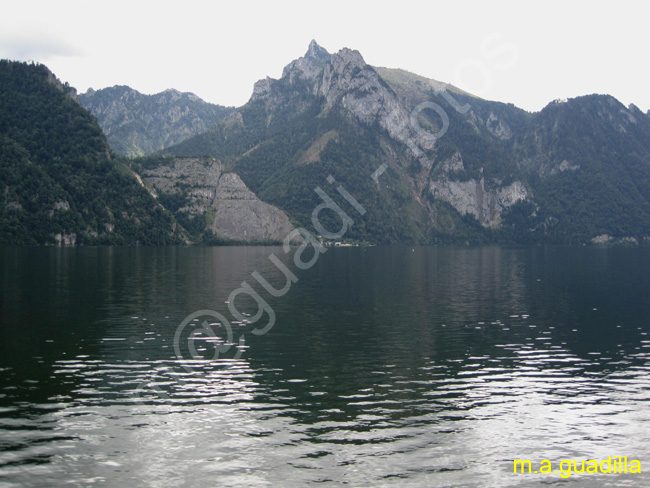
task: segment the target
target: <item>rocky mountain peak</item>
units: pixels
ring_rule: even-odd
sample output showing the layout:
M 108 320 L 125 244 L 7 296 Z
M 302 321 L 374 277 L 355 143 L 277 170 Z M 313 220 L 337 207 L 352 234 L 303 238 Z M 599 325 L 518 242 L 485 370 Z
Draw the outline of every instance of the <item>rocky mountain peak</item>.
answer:
M 253 101 L 268 96 L 271 91 L 272 85 L 274 80 L 267 76 L 265 79 L 261 79 L 255 82 L 252 95 L 250 100 Z
M 324 112 L 339 104 L 350 114 L 363 124 L 370 125 L 377 123 L 386 130 L 394 139 L 404 142 L 417 140 L 421 148 L 432 149 L 434 144 L 432 140 L 423 139 L 421 135 L 408 128 L 409 113 L 402 104 L 393 90 L 388 86 L 375 69 L 366 63 L 359 51 L 345 48 L 331 56 L 330 62 L 324 68 L 318 91 L 319 95 L 325 98 Z
M 317 44 L 315 40 L 312 40 L 305 55 L 293 61 L 286 66 L 283 71 L 282 78 L 288 78 L 290 83 L 294 83 L 296 79 L 303 79 L 312 80 L 319 75 L 322 69 L 329 61 L 331 56 L 324 48 Z
M 308 50 L 304 57 L 312 59 L 324 63 L 328 61 L 331 57 L 329 53 L 326 49 L 322 47 L 314 40 L 312 40 L 309 45 Z
M 344 68 L 363 68 L 367 66 L 362 56 L 359 51 L 347 48 L 343 48 L 331 57 L 331 62 L 336 71 L 343 71 Z
M 305 56 L 291 62 L 284 68 L 281 82 L 268 78 L 259 81 L 255 84 L 251 101 L 264 100 L 267 111 L 271 112 L 277 108 L 291 104 L 294 93 L 307 93 L 321 98 L 322 102 L 321 110 L 324 115 L 338 105 L 355 120 L 365 125 L 379 124 L 386 129 L 392 137 L 402 142 L 421 139 L 420 135 L 409 129 L 403 130 L 408 124 L 409 113 L 402 105 L 395 93 L 372 67 L 366 63 L 359 51 L 345 48 L 331 55 L 314 41 L 312 41 Z M 423 140 L 419 144 L 422 148 L 433 149 L 434 140 Z M 287 83 L 293 87 L 293 91 L 286 91 L 286 87 L 280 88 Z
M 183 95 L 179 90 L 172 88 L 165 90 L 159 94 L 160 96 L 168 98 L 174 100 L 181 98 Z

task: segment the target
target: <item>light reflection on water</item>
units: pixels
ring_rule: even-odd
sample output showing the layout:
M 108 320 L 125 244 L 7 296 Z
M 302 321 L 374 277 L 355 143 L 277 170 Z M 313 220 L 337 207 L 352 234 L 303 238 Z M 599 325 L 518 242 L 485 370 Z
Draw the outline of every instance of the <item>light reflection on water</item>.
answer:
M 491 248 L 419 248 L 333 249 L 311 270 L 305 271 L 287 296 L 272 301 L 279 322 L 264 337 L 250 334 L 251 326 L 235 326 L 250 346 L 240 360 L 192 361 L 175 359 L 172 342 L 177 325 L 194 310 L 222 307 L 228 294 L 255 270 L 272 277 L 266 258 L 273 248 L 2 250 L 2 358 L 0 362 L 0 487 L 27 486 L 401 486 L 628 486 L 647 486 L 648 475 L 513 475 L 512 460 L 602 459 L 623 454 L 647 464 L 650 441 L 650 355 L 648 285 L 650 254 L 647 249 Z

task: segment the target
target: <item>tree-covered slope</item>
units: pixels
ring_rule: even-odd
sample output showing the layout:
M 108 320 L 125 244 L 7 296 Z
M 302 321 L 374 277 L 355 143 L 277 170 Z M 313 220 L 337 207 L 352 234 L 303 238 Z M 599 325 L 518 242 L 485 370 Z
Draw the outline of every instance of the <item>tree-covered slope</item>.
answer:
M 72 91 L 59 83 L 44 67 L 4 62 L 1 75 L 0 146 L 2 242 L 176 242 L 178 236 L 169 229 L 178 222 L 160 205 L 168 205 L 196 241 L 206 242 L 205 235 L 233 239 L 239 217 L 237 208 L 251 217 L 243 235 L 254 235 L 252 225 L 278 230 L 260 234 L 259 240 L 278 239 L 289 222 L 323 235 L 345 228 L 343 238 L 376 243 L 527 243 L 650 242 L 650 116 L 607 95 L 592 95 L 550 104 L 539 113 L 528 113 L 512 105 L 484 100 L 445 84 L 403 71 L 368 66 L 358 52 L 345 48 L 332 55 L 312 41 L 306 55 L 288 64 L 279 79 L 267 78 L 256 83 L 250 100 L 211 128 L 162 150 L 151 159 L 124 163 L 112 156 L 95 120 L 74 100 Z M 134 109 L 125 102 L 141 95 L 125 87 L 116 87 L 121 105 L 101 102 L 117 125 L 133 119 Z M 154 128 L 166 123 L 170 111 L 155 112 L 148 98 L 137 105 Z M 256 209 L 268 209 L 257 198 L 288 214 L 270 225 Z M 143 171 L 145 182 L 160 195 L 159 204 L 135 181 L 133 171 Z M 321 210 L 327 197 L 350 216 L 345 225 L 335 210 Z M 227 174 L 232 183 L 221 185 L 216 175 Z M 165 92 L 182 103 L 184 94 Z M 93 94 L 100 102 L 109 92 Z M 186 113 L 179 105 L 172 113 Z
M 428 242 L 430 231 L 427 211 L 417 200 L 417 193 L 410 179 L 398 165 L 406 157 L 405 148 L 394 144 L 386 130 L 378 124 L 365 124 L 348 114 L 341 100 L 345 93 L 315 93 L 315 77 L 332 64 L 326 51 L 313 43 L 307 55 L 286 67 L 282 78 L 278 80 L 265 79 L 257 83 L 250 101 L 227 118 L 218 128 L 187 140 L 164 151 L 177 156 L 212 156 L 218 158 L 231 170 L 236 172 L 261 199 L 284 210 L 299 224 L 315 232 L 311 214 L 323 201 L 314 189 L 321 187 L 355 222 L 345 231 L 345 238 L 379 243 L 400 242 Z M 346 50 L 334 56 L 338 77 L 363 80 L 386 91 L 385 84 L 373 69 L 365 64 L 357 52 Z M 319 213 L 321 223 L 334 233 L 341 228 L 341 220 L 333 211 Z M 366 211 L 362 216 L 335 189 L 340 185 L 365 207 Z M 371 176 L 384 162 L 389 165 L 379 181 Z M 335 178 L 336 184 L 327 183 L 328 176 Z
M 171 214 L 158 204 L 127 166 L 111 154 L 105 138 L 94 117 L 77 102 L 74 89 L 60 83 L 45 66 L 0 60 L 0 244 L 165 244 L 182 242 Z
M 394 70 L 375 69 L 366 64 L 358 52 L 344 49 L 332 56 L 313 42 L 305 56 L 289 64 L 279 80 L 266 79 L 259 81 L 249 102 L 232 114 L 216 129 L 194 137 L 168 149 L 168 153 L 181 156 L 214 156 L 228 164 L 260 198 L 281 208 L 303 225 L 310 229 L 312 212 L 321 202 L 314 188 L 327 186 L 326 179 L 330 175 L 364 206 L 366 214 L 354 216 L 355 223 L 346 234 L 348 238 L 386 243 L 481 242 L 491 238 L 491 230 L 483 227 L 477 218 L 459 211 L 442 198 L 435 198 L 429 189 L 430 181 L 437 178 L 448 179 L 448 175 L 439 169 L 462 147 L 465 167 L 453 177 L 467 179 L 485 177 L 496 186 L 514 181 L 520 175 L 515 160 L 505 149 L 508 143 L 495 128 L 501 122 L 494 117 L 493 111 L 508 121 L 520 122 L 526 119 L 526 113 L 512 106 L 492 104 L 455 90 L 458 100 L 470 99 L 477 113 L 488 112 L 482 123 L 473 112 L 472 120 L 457 111 L 435 90 L 440 87 L 434 83 L 422 84 L 419 77 Z M 445 136 L 435 144 L 411 123 L 410 114 L 419 103 L 434 101 L 444 107 L 450 120 Z M 421 111 L 418 121 L 427 131 L 436 132 L 439 128 L 435 113 Z M 351 208 L 336 191 L 329 191 L 331 197 L 344 208 Z M 337 215 L 330 213 L 322 216 L 332 228 L 336 226 Z M 391 73 L 385 80 L 380 73 Z
M 214 156 L 225 162 L 262 199 L 280 207 L 301 224 L 310 227 L 312 210 L 320 203 L 314 191 L 331 174 L 368 210 L 365 216 L 358 216 L 347 237 L 375 242 L 508 242 L 585 243 L 606 234 L 615 239 L 633 238 L 639 241 L 650 235 L 650 116 L 633 107 L 626 108 L 611 96 L 595 95 L 551 104 L 538 113 L 528 113 L 512 105 L 484 100 L 445 84 L 403 71 L 368 66 L 358 52 L 345 49 L 331 55 L 313 41 L 305 55 L 286 66 L 280 79 L 259 80 L 250 99 L 214 129 L 169 148 L 166 152 L 179 156 Z M 378 178 L 374 172 L 381 167 L 386 169 Z
M 639 240 L 650 235 L 650 117 L 633 106 L 625 107 L 613 97 L 604 95 L 590 95 L 550 104 L 530 119 L 513 144 L 513 150 L 523 171 L 535 192 L 534 207 L 521 208 L 516 222 L 509 222 L 518 233 L 530 240 L 567 243 L 586 242 L 605 234 L 618 239 L 627 237 Z

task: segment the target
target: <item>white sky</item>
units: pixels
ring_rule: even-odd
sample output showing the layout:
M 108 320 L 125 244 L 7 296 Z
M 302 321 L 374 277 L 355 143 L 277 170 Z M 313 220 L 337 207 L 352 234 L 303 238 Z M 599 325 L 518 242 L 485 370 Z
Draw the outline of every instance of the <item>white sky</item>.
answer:
M 312 38 L 332 53 L 343 47 L 359 50 L 369 64 L 404 69 L 457 86 L 488 99 L 510 102 L 528 110 L 539 110 L 551 100 L 593 93 L 610 93 L 625 104 L 634 103 L 644 111 L 650 109 L 650 67 L 648 63 L 650 2 L 640 1 L 427 1 L 251 1 L 227 2 L 188 0 L 182 2 L 125 0 L 63 1 L 0 0 L 0 58 L 40 61 L 81 92 L 119 84 L 128 85 L 144 93 L 154 93 L 170 88 L 193 92 L 205 100 L 226 105 L 241 105 L 249 99 L 254 82 L 267 76 L 278 78 L 285 64 L 304 54 Z

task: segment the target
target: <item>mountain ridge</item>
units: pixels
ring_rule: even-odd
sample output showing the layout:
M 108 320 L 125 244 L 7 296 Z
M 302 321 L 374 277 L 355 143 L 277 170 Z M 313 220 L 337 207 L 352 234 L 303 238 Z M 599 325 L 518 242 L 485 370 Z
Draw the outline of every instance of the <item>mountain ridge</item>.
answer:
M 211 104 L 192 93 L 179 91 L 171 88 L 152 95 L 146 95 L 126 85 L 116 85 L 96 91 L 92 89 L 78 96 L 80 103 L 96 116 L 105 134 L 112 149 L 118 154 L 129 157 L 144 156 L 163 149 L 191 136 L 205 131 L 214 126 L 231 112 L 233 108 Z
M 644 142 L 650 118 L 640 111 L 600 101 L 614 99 L 607 95 L 592 95 L 569 100 L 572 111 L 554 110 L 558 102 L 552 102 L 539 112 L 529 113 L 513 105 L 481 99 L 449 85 L 400 70 L 369 67 L 359 52 L 345 48 L 331 55 L 313 40 L 304 56 L 287 64 L 278 80 L 267 78 L 257 82 L 248 103 L 231 113 L 231 122 L 165 150 L 169 155 L 209 155 L 223 159 L 264 200 L 283 209 L 309 228 L 308 207 L 318 201 L 308 197 L 309 191 L 327 176 L 323 168 L 338 174 L 337 181 L 355 181 L 357 200 L 364 196 L 375 202 L 371 187 L 397 188 L 396 196 L 378 195 L 390 227 L 388 242 L 512 242 L 587 242 L 604 234 L 641 239 L 650 234 L 646 193 L 638 191 L 629 199 L 625 189 L 612 190 L 611 178 L 602 177 L 603 164 L 579 163 L 579 144 L 602 147 L 599 151 L 589 151 L 594 162 L 606 154 L 612 165 L 636 149 L 640 160 L 634 178 L 644 180 L 650 164 L 650 151 Z M 638 217 L 636 227 L 618 224 L 610 209 L 599 207 L 592 194 L 609 195 Z M 389 177 L 370 184 L 371 164 L 363 164 L 366 182 L 351 177 L 349 155 L 375 162 L 374 169 L 386 163 Z M 359 224 L 360 232 L 351 231 L 350 238 L 386 241 L 384 225 L 373 231 L 365 226 L 382 218 L 371 213 Z M 550 116 L 552 125 L 566 127 L 573 137 L 560 136 L 545 122 Z M 576 133 L 574 129 L 592 126 L 594 132 Z M 592 213 L 582 224 L 565 224 Z M 403 212 L 417 229 L 405 224 L 399 213 Z M 585 195 L 582 201 L 571 196 L 574 190 Z M 567 203 L 565 212 L 554 203 L 559 200 Z M 295 163 L 314 159 L 307 167 Z M 287 181 L 298 182 L 294 188 L 287 188 Z M 607 132 L 600 125 L 609 119 Z M 619 130 L 630 130 L 629 138 Z M 363 155 L 354 150 L 363 146 Z
M 258 80 L 247 104 L 220 113 L 214 125 L 144 158 L 127 161 L 115 159 L 90 120 L 81 124 L 71 141 L 88 134 L 86 144 L 95 141 L 86 158 L 95 158 L 98 150 L 104 154 L 102 163 L 147 189 L 145 208 L 154 208 L 175 229 L 161 241 L 211 243 L 277 241 L 297 226 L 318 234 L 325 229 L 341 228 L 341 215 L 331 209 L 365 210 L 343 221 L 346 239 L 356 242 L 426 244 L 459 243 L 543 243 L 560 244 L 622 242 L 650 243 L 650 116 L 633 105 L 626 107 L 609 95 L 590 95 L 552 102 L 538 112 L 528 112 L 509 104 L 484 100 L 450 85 L 402 70 L 369 66 L 358 51 L 346 48 L 331 54 L 312 40 L 305 55 L 285 65 L 280 78 Z M 108 110 L 114 122 L 135 119 L 134 105 L 127 106 L 131 99 L 156 106 L 147 113 L 153 126 L 189 113 L 190 120 L 198 116 L 186 104 L 193 101 L 206 108 L 198 97 L 170 88 L 150 99 L 125 85 L 110 88 L 117 97 L 96 104 L 96 110 Z M 49 182 L 53 175 L 29 176 L 25 173 L 34 152 L 47 149 L 7 142 L 7 134 L 22 134 L 21 122 L 10 109 L 1 128 L 5 174 L 20 172 L 31 182 Z M 5 187 L 2 211 L 3 226 L 12 218 L 13 236 L 20 234 L 20 222 L 14 219 L 28 205 Z M 33 207 L 41 220 L 68 213 L 76 204 L 58 190 L 44 208 Z M 105 242 L 113 218 L 110 211 L 102 229 L 73 224 L 80 243 Z M 51 100 L 65 98 L 78 106 L 84 97 L 98 97 L 94 90 L 80 96 L 47 70 L 46 80 L 60 93 Z M 71 231 L 60 233 L 59 243 L 72 244 Z M 330 210 L 318 213 L 320 221 L 315 222 L 315 209 L 321 208 L 326 197 Z M 88 176 L 96 184 L 113 185 L 103 177 Z M 184 105 L 170 115 L 170 103 L 181 100 Z M 49 171 L 42 161 L 33 171 Z M 215 174 L 226 176 L 210 184 Z M 110 238 L 106 242 L 130 243 Z

